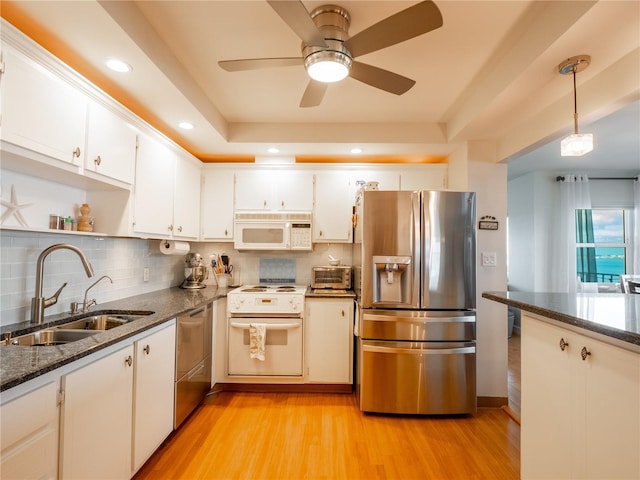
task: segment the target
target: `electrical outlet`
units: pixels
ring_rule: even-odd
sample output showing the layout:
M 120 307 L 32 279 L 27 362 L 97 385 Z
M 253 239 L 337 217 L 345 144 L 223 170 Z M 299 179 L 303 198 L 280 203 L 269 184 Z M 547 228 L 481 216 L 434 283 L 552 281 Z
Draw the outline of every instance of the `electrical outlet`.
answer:
M 147 267 L 146 266 L 143 270 L 143 280 L 144 282 L 148 282 L 149 280 L 149 268 Z
M 495 267 L 497 264 L 497 254 L 494 252 L 483 252 L 481 258 L 482 266 L 486 266 Z

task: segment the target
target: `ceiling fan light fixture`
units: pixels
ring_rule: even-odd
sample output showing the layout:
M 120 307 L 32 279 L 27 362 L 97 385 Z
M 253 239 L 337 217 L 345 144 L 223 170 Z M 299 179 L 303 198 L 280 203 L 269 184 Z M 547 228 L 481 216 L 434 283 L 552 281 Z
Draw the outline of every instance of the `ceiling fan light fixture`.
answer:
M 314 80 L 324 83 L 334 83 L 342 80 L 348 76 L 352 62 L 351 58 L 344 53 L 333 51 L 325 50 L 312 53 L 305 58 L 305 67 L 310 77 Z
M 590 55 L 579 55 L 570 58 L 561 63 L 558 68 L 561 75 L 573 74 L 573 79 L 574 109 L 574 133 L 561 140 L 561 156 L 581 156 L 593 150 L 593 134 L 579 134 L 578 129 L 577 94 L 576 87 L 576 76 L 577 72 L 581 71 L 588 67 L 590 63 Z

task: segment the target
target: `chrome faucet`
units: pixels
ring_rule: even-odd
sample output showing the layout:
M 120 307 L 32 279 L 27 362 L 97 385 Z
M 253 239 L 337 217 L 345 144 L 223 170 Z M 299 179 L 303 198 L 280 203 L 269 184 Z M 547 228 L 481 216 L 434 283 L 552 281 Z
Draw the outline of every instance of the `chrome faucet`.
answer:
M 66 281 L 51 297 L 45 299 L 43 296 L 43 278 L 44 274 L 43 270 L 44 262 L 47 256 L 54 251 L 62 249 L 67 249 L 77 253 L 81 260 L 88 278 L 94 275 L 93 268 L 83 252 L 79 248 L 69 244 L 55 244 L 42 251 L 37 260 L 35 295 L 31 303 L 31 322 L 34 324 L 41 324 L 44 317 L 44 310 L 49 307 L 57 303 L 58 298 L 63 288 L 67 285 Z
M 89 290 L 92 288 L 102 280 L 106 278 L 113 284 L 113 280 L 108 275 L 104 275 L 101 277 L 86 289 L 81 309 L 79 308 L 80 306 L 79 302 L 71 302 L 71 313 L 86 313 L 92 305 L 98 304 L 95 298 L 88 301 L 87 298 Z

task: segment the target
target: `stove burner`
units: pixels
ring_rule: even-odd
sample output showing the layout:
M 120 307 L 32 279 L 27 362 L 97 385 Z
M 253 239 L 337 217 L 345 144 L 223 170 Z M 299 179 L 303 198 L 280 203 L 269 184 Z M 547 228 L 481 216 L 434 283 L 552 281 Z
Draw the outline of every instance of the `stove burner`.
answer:
M 242 292 L 253 293 L 262 293 L 267 291 L 268 290 L 264 287 L 250 287 L 241 290 Z
M 278 292 L 294 292 L 296 291 L 295 287 L 291 287 L 285 286 L 283 287 L 279 287 L 275 290 Z

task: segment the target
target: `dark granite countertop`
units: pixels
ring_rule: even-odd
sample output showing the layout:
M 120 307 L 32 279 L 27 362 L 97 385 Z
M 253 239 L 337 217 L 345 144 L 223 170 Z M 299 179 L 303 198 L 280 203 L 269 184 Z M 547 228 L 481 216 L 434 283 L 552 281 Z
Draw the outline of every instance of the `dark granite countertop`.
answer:
M 132 313 L 151 310 L 153 314 L 142 317 L 124 325 L 108 330 L 78 341 L 56 346 L 40 346 L 36 347 L 7 345 L 0 345 L 0 391 L 4 391 L 67 364 L 161 324 L 183 313 L 225 296 L 232 289 L 211 287 L 195 290 L 187 290 L 176 287 L 126 298 L 98 305 L 91 310 L 91 314 L 108 313 Z M 35 327 L 26 322 L 3 327 L 0 331 L 2 335 L 9 332 L 15 337 L 46 326 L 53 326 L 84 315 L 59 314 L 46 317 L 43 325 Z
M 483 292 L 482 297 L 498 302 L 557 321 L 560 326 L 565 326 L 584 334 L 636 352 L 640 353 L 640 295 L 611 293 L 547 293 L 511 292 Z

